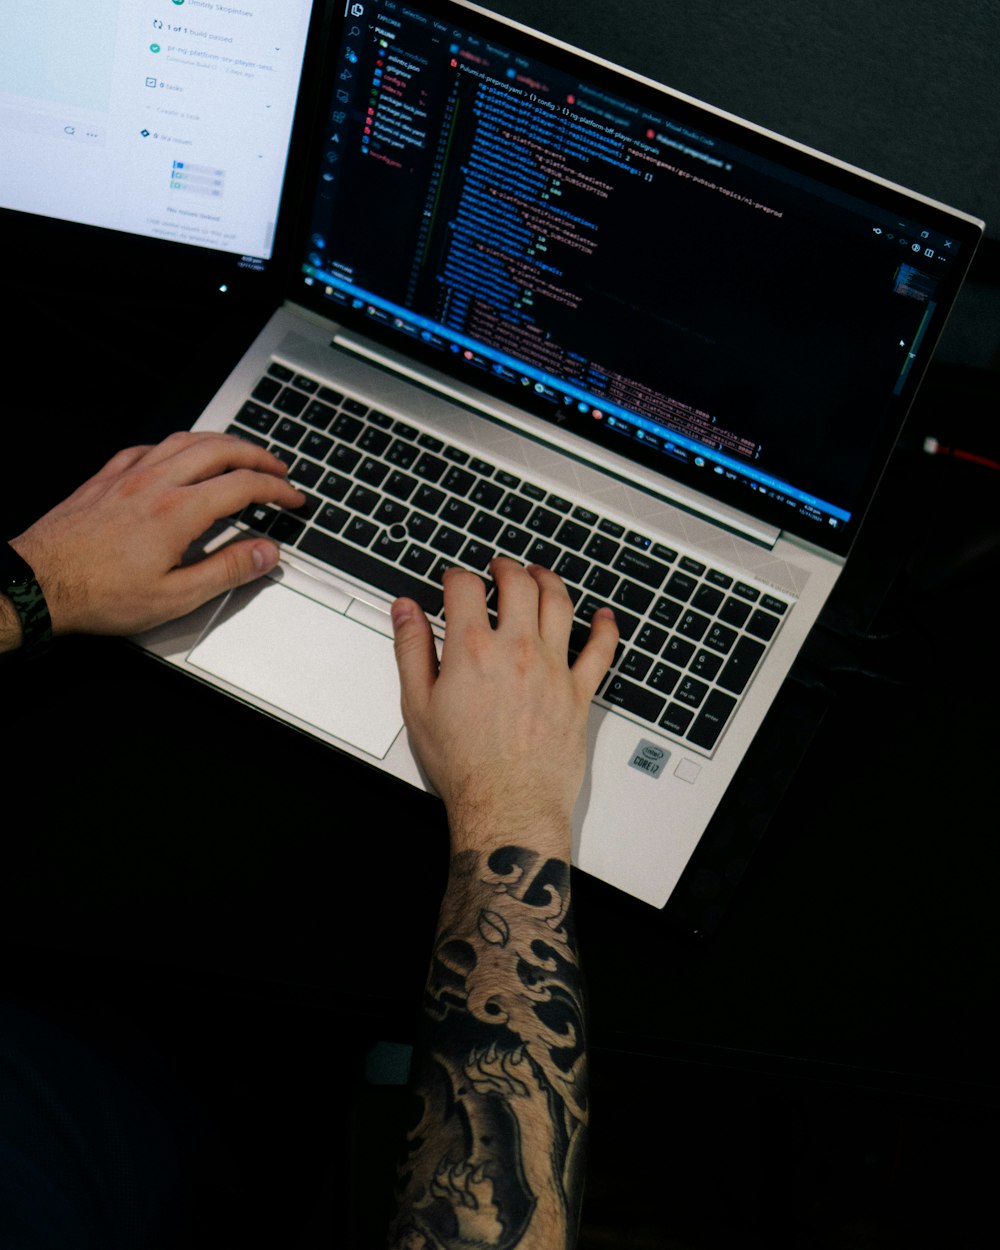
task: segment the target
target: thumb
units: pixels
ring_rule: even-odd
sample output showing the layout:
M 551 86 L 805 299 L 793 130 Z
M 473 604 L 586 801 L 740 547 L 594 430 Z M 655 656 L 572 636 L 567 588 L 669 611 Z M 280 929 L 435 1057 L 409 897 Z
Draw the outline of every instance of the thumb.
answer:
M 408 707 L 424 704 L 437 677 L 438 663 L 432 630 L 424 612 L 415 601 L 401 597 L 393 603 L 391 613 L 394 635 L 395 655 L 400 678 L 404 716 Z
M 276 566 L 280 555 L 277 545 L 268 540 L 257 538 L 233 543 L 173 574 L 178 586 L 182 576 L 190 601 L 188 611 L 220 594 L 257 580 Z

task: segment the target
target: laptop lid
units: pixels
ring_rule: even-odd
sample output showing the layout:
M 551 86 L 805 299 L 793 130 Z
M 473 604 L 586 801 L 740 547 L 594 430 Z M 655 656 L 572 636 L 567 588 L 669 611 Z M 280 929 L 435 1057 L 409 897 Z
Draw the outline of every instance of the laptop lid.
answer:
M 597 464 L 606 450 L 638 467 L 637 478 L 688 487 L 734 511 L 843 557 L 849 549 L 981 236 L 983 223 L 458 0 L 359 0 L 345 5 L 340 37 L 332 42 L 311 151 L 291 299 L 462 384 L 517 406 L 587 443 Z

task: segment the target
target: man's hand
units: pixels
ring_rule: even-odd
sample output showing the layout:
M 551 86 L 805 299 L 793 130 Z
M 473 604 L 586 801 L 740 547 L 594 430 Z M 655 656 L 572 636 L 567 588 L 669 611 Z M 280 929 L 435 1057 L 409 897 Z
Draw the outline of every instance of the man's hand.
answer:
M 234 436 L 190 432 L 174 434 L 155 446 L 134 447 L 117 453 L 97 474 L 10 543 L 33 569 L 49 606 L 54 633 L 128 634 L 183 615 L 220 593 L 253 580 L 277 564 L 278 548 L 268 539 L 250 538 L 228 546 L 191 566 L 180 567 L 186 549 L 217 520 L 238 513 L 252 502 L 293 508 L 303 503 L 303 495 L 283 479 L 287 468 L 268 452 Z
M 445 576 L 446 633 L 439 665 L 429 622 L 418 606 L 406 598 L 392 605 L 396 650 L 401 679 L 403 712 L 416 754 L 448 810 L 454 851 L 520 842 L 567 860 L 570 816 L 585 773 L 588 705 L 613 659 L 618 633 L 611 610 L 602 608 L 593 618 L 591 637 L 571 669 L 566 659 L 574 607 L 560 578 L 549 570 L 498 557 L 491 568 L 499 591 L 497 628 L 490 627 L 482 578 L 453 568 Z M 540 836 L 553 844 L 539 846 Z

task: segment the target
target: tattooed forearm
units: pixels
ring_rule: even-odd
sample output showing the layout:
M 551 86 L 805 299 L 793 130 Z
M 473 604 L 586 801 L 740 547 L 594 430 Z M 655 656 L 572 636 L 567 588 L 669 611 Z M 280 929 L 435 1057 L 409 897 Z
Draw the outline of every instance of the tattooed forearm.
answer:
M 587 1111 L 587 1077 L 581 980 L 569 908 L 569 865 L 514 846 L 490 853 L 462 852 L 453 860 L 425 993 L 424 1036 L 415 1061 L 413 1089 L 422 1107 L 399 1178 L 399 1208 L 388 1242 L 396 1250 L 558 1250 L 575 1244 L 583 1180 Z

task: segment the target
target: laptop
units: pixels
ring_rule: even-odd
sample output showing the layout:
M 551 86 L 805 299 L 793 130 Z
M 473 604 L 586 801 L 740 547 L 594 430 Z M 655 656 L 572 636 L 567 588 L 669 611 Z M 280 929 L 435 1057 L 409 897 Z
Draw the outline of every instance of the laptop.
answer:
M 622 635 L 617 657 L 590 710 L 588 775 L 573 818 L 575 866 L 657 908 L 666 904 L 837 581 L 983 231 L 984 223 L 461 0 L 348 0 L 323 23 L 302 0 L 272 18 L 190 0 L 153 33 L 133 14 L 147 73 L 159 123 L 140 149 L 159 173 L 170 167 L 160 210 L 124 228 L 227 261 L 234 282 L 287 264 L 285 297 L 193 428 L 237 433 L 282 455 L 308 503 L 294 515 L 260 507 L 220 522 L 198 547 L 209 551 L 252 528 L 280 540 L 284 558 L 272 576 L 134 640 L 154 656 L 390 775 L 429 790 L 402 725 L 388 605 L 401 593 L 423 602 L 441 637 L 441 574 L 454 563 L 487 576 L 492 554 L 548 564 L 563 575 L 576 607 L 572 655 L 600 603 L 614 607 Z M 211 75 L 219 94 L 266 123 L 201 130 L 194 103 Z M 294 127 L 293 104 L 303 64 L 307 74 Z M 103 225 L 88 202 L 74 219 Z

